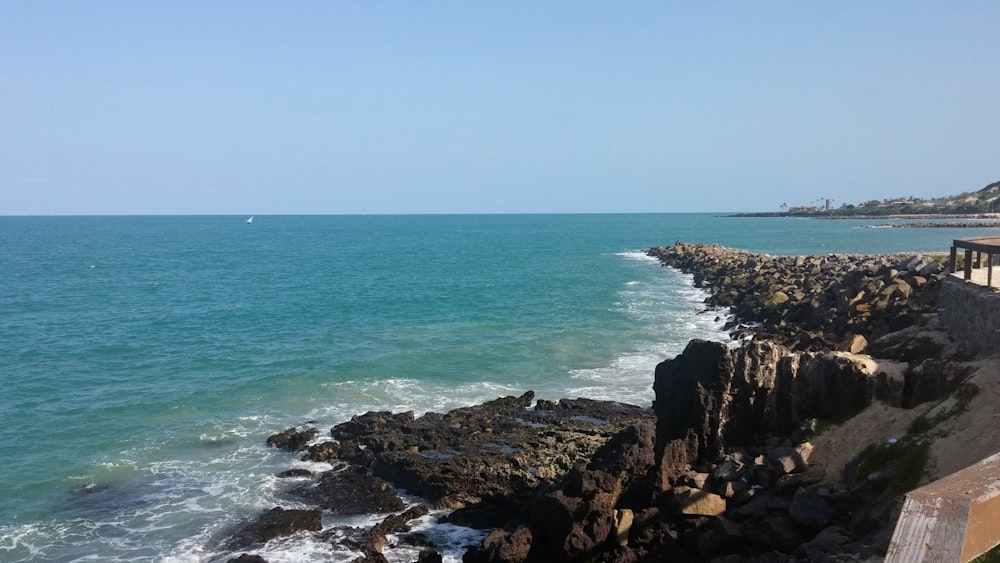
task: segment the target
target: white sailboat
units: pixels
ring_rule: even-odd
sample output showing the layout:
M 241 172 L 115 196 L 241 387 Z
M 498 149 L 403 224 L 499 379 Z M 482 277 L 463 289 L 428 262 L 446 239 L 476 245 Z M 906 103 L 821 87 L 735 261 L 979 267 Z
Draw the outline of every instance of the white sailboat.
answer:
M 253 220 L 253 216 L 250 216 L 246 221 L 247 224 L 252 224 Z

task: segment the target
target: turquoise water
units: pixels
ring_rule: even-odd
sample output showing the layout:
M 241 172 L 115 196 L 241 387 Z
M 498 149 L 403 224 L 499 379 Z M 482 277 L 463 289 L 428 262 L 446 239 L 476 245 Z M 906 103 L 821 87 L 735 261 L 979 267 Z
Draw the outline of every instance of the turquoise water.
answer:
M 0 560 L 207 561 L 218 559 L 217 542 L 248 516 L 275 505 L 294 506 L 273 474 L 301 462 L 262 446 L 267 435 L 313 419 L 322 429 L 367 410 L 442 410 L 532 389 L 543 399 L 578 395 L 650 405 L 653 367 L 695 337 L 725 339 L 719 312 L 703 312 L 705 294 L 690 287 L 690 279 L 645 258 L 643 249 L 680 240 L 717 243 L 777 254 L 946 250 L 953 239 L 988 235 L 985 230 L 859 228 L 885 221 L 729 218 L 708 214 L 256 217 L 251 226 L 241 217 L 0 217 L 0 434 L 5 460 L 0 466 Z M 355 555 L 302 541 L 277 543 L 260 552 L 272 561 L 317 560 L 350 561 Z M 434 527 L 432 518 L 426 525 L 457 542 L 461 531 Z

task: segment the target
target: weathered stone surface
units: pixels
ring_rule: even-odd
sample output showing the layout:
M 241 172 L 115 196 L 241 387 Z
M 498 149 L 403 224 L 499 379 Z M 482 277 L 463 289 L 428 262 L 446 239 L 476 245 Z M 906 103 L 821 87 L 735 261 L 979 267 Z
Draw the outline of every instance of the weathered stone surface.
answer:
M 845 340 L 841 342 L 837 349 L 841 351 L 845 351 L 854 354 L 860 354 L 867 348 L 868 343 L 864 336 L 855 334 L 850 334 Z
M 559 482 L 554 492 L 541 495 L 534 503 L 531 520 L 535 536 L 541 539 L 540 551 L 552 560 L 574 559 L 606 543 L 616 528 L 615 509 L 622 503 L 636 503 L 652 499 L 652 482 L 645 478 L 652 468 L 655 427 L 651 420 L 646 420 L 622 430 L 596 452 L 588 464 L 577 466 Z
M 656 462 L 661 489 L 666 490 L 685 474 L 688 465 L 699 465 L 721 458 L 729 446 L 751 443 L 755 434 L 770 433 L 778 435 L 791 435 L 807 418 L 833 419 L 867 406 L 873 397 L 877 381 L 863 366 L 846 358 L 829 353 L 795 352 L 769 341 L 753 341 L 736 350 L 719 343 L 694 340 L 689 343 L 682 354 L 657 366 L 654 385 L 656 396 L 653 409 L 657 414 Z M 801 470 L 804 465 L 799 451 L 789 450 L 788 456 L 777 459 L 785 469 L 785 473 Z
M 681 243 L 668 247 L 654 247 L 647 252 L 663 264 L 693 274 L 696 285 L 714 289 L 708 300 L 710 305 L 730 307 L 742 321 L 761 323 L 756 332 L 768 335 L 793 349 L 830 350 L 849 333 L 861 335 L 870 341 L 913 323 L 915 315 L 935 312 L 934 305 L 941 282 L 947 276 L 939 263 L 906 254 L 877 255 L 769 256 L 715 245 Z
M 459 498 L 500 499 L 512 495 L 526 498 L 539 486 L 556 481 L 579 462 L 585 461 L 613 435 L 634 422 L 653 419 L 652 411 L 635 406 L 586 399 L 562 400 L 557 403 L 541 401 L 532 409 L 533 393 L 529 392 L 519 397 L 507 397 L 472 407 L 457 409 L 443 415 L 431 413 L 415 419 L 412 414 L 368 413 L 334 428 L 332 434 L 339 440 L 353 440 L 364 446 L 351 461 L 364 466 L 372 466 L 375 474 L 410 492 L 435 501 L 446 497 Z
M 737 549 L 739 544 L 745 539 L 739 525 L 725 518 L 718 518 L 709 529 L 698 538 L 698 549 L 701 554 L 707 556 L 715 555 Z
M 825 500 L 815 493 L 806 489 L 800 488 L 794 494 L 789 512 L 790 516 L 798 523 L 814 530 L 818 530 L 827 526 L 833 516 L 833 509 Z
M 324 472 L 318 482 L 306 484 L 292 489 L 290 493 L 313 502 L 317 505 L 334 513 L 343 514 L 387 513 L 404 509 L 403 502 L 387 483 L 381 479 L 367 474 L 364 468 L 347 466 L 334 471 Z
M 316 437 L 319 431 L 317 428 L 310 428 L 303 430 L 299 430 L 296 428 L 290 428 L 280 433 L 273 435 L 267 438 L 266 443 L 268 447 L 283 449 L 287 451 L 294 452 L 300 451 L 306 449 L 307 443 Z
M 386 544 L 386 535 L 409 531 L 408 523 L 413 520 L 429 513 L 428 507 L 421 505 L 414 505 L 402 513 L 388 516 L 382 521 L 363 533 L 362 537 L 355 547 L 366 555 L 358 561 L 385 559 L 374 554 L 381 554 Z
M 527 560 L 533 539 L 531 530 L 524 526 L 518 526 L 514 531 L 495 530 L 488 534 L 479 547 L 468 551 L 463 559 L 463 563 L 519 563 Z
M 678 512 L 685 515 L 718 516 L 723 515 L 726 510 L 726 500 L 721 496 L 701 490 L 682 486 L 674 489 L 673 501 Z
M 322 510 L 318 508 L 309 510 L 288 510 L 276 507 L 258 517 L 254 522 L 245 526 L 238 531 L 225 543 L 226 549 L 231 550 L 241 550 L 254 545 L 264 543 L 274 538 L 286 536 L 303 531 L 318 531 L 322 529 L 321 518 Z
M 614 510 L 614 525 L 613 540 L 617 546 L 628 546 L 629 533 L 634 519 L 634 515 L 631 509 Z
M 326 462 L 331 463 L 339 459 L 338 455 L 340 448 L 338 444 L 334 442 L 322 442 L 308 447 L 308 453 L 302 457 L 303 461 L 309 460 L 319 462 Z

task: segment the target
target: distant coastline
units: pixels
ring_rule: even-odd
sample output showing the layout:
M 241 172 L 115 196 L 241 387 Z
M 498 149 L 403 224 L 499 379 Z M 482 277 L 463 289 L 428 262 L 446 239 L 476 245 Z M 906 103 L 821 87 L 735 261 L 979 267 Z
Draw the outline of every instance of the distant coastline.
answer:
M 831 219 L 864 219 L 868 220 L 877 219 L 1000 219 L 1000 213 L 949 214 L 867 214 L 856 214 L 842 213 L 836 210 L 828 211 L 802 212 L 748 212 L 728 214 L 724 217 L 777 217 Z
M 909 220 L 920 220 L 916 222 L 898 223 L 887 223 L 875 226 L 880 227 L 903 228 L 1000 228 L 1000 213 L 954 214 L 867 214 L 863 215 L 839 213 L 835 210 L 803 213 L 773 212 L 734 213 L 724 216 L 735 218 L 761 218 L 780 217 L 834 220 L 854 219 L 867 220 L 886 220 L 890 219 Z M 947 219 L 959 219 L 964 221 L 937 221 Z M 991 219 L 995 221 L 986 222 Z

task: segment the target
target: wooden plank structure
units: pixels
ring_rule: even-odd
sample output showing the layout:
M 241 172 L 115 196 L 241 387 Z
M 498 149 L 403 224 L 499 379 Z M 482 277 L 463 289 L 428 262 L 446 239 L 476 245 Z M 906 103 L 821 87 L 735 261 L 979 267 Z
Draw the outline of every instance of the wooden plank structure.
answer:
M 886 563 L 942 562 L 965 563 L 986 552 L 1000 543 L 1000 479 L 1000 452 L 962 470 L 947 476 L 907 494 L 885 559 Z
M 956 269 L 957 250 L 960 248 L 964 250 L 964 268 L 963 277 L 965 281 L 970 281 L 973 276 L 973 269 L 983 268 L 982 254 L 986 254 L 987 258 L 985 267 L 987 271 L 987 287 L 992 287 L 992 270 L 994 254 L 1000 254 L 1000 237 L 982 237 L 970 239 L 954 239 L 950 252 L 948 271 L 954 273 Z

